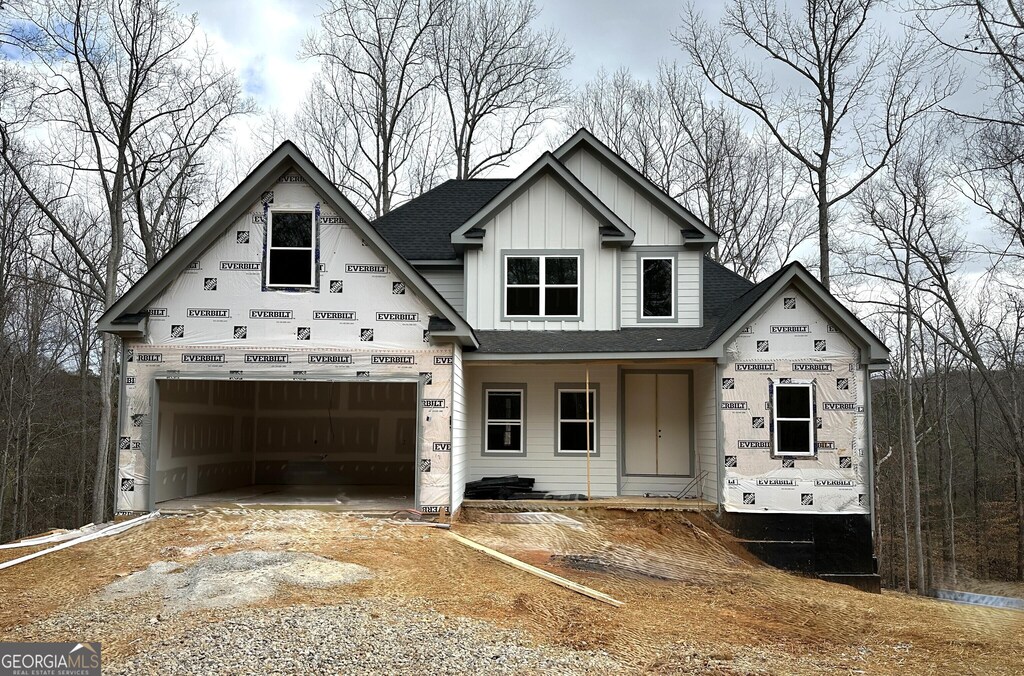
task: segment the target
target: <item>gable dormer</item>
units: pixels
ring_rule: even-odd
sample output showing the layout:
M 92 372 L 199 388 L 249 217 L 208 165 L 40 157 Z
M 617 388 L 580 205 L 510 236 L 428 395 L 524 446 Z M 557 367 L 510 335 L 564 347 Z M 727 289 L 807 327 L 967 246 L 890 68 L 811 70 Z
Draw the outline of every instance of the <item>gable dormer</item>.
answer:
M 452 233 L 451 242 L 464 256 L 466 287 L 466 317 L 472 326 L 483 329 L 606 330 L 618 328 L 617 305 L 613 300 L 617 295 L 618 251 L 633 240 L 635 233 L 552 155 L 548 152 L 494 197 L 470 219 Z
M 702 255 L 718 241 L 718 235 L 694 215 L 637 171 L 585 129 L 581 129 L 553 153 L 563 165 L 635 232 L 634 240 L 620 255 L 619 305 L 621 326 L 702 326 Z
M 556 150 L 552 154 L 592 192 L 635 232 L 634 246 L 685 246 L 706 250 L 718 241 L 718 235 L 698 218 L 621 158 L 586 129 L 580 129 Z

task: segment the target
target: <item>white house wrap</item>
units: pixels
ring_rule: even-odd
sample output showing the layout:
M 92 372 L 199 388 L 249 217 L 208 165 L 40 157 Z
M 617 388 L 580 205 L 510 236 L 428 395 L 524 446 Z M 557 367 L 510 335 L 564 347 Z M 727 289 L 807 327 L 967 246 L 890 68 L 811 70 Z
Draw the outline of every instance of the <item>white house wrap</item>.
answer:
M 754 283 L 713 260 L 718 234 L 583 128 L 514 177 L 446 181 L 370 223 L 292 142 L 283 142 L 100 318 L 98 327 L 123 339 L 116 509 L 135 512 L 237 501 L 247 504 L 313 503 L 357 510 L 457 510 L 467 499 L 637 496 L 693 498 L 771 564 L 874 581 L 869 374 L 887 367 L 890 353 L 876 335 L 796 261 Z
M 837 329 L 800 293 L 790 289 L 776 299 L 727 346 L 722 369 L 721 398 L 725 482 L 724 505 L 729 511 L 766 512 L 868 513 L 868 460 L 864 452 L 865 426 L 866 370 L 861 365 L 859 349 Z M 774 452 L 771 430 L 772 412 L 770 396 L 771 382 L 813 382 L 816 448 L 813 456 L 786 456 Z
M 342 217 L 325 207 L 322 199 L 299 174 L 289 172 L 280 177 L 272 188 L 146 306 L 147 330 L 145 338 L 125 339 L 123 354 L 123 390 L 118 449 L 118 511 L 144 511 L 151 508 L 150 479 L 154 476 L 151 402 L 158 401 L 155 381 L 163 379 L 258 380 L 263 379 L 413 382 L 418 384 L 416 469 L 418 505 L 431 510 L 450 505 L 451 419 L 453 351 L 461 348 L 451 343 L 432 344 L 428 329 L 432 309 L 392 269 L 392 262 L 381 258 Z M 266 289 L 262 269 L 266 264 L 266 223 L 269 210 L 311 210 L 317 222 L 317 288 L 305 290 Z

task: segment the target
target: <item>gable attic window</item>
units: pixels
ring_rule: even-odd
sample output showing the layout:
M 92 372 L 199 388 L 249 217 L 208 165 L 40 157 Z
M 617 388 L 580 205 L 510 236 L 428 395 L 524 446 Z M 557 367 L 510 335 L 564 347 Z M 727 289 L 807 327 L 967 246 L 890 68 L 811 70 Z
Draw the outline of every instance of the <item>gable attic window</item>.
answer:
M 270 211 L 268 215 L 268 241 L 266 273 L 266 286 L 273 288 L 312 288 L 315 284 L 315 269 L 316 263 L 314 215 L 312 211 Z
M 580 255 L 519 255 L 505 256 L 505 315 L 510 318 L 533 317 L 576 319 L 580 316 L 580 294 L 579 281 Z
M 772 453 L 777 456 L 810 456 L 815 454 L 815 402 L 813 382 L 798 382 L 776 383 L 770 384 L 772 407 Z
M 674 258 L 666 256 L 642 256 L 640 260 L 641 276 L 640 280 L 641 288 L 641 319 L 671 319 L 675 317 L 674 268 Z

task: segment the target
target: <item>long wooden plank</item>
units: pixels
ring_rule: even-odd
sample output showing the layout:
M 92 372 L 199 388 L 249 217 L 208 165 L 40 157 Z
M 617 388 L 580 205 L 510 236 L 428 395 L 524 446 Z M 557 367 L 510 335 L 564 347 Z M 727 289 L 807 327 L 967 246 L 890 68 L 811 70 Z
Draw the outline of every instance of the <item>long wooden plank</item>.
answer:
M 604 593 L 585 586 L 526 563 L 464 537 L 450 530 L 448 534 L 465 546 L 481 552 L 519 570 L 529 573 L 570 590 L 616 607 L 621 607 L 624 603 Z

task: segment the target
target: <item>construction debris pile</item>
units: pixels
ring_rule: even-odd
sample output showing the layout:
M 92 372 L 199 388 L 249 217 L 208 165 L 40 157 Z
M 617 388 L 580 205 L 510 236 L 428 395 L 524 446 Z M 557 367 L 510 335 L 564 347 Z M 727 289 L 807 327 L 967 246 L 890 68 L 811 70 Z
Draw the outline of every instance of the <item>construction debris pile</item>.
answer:
M 467 482 L 465 492 L 465 499 L 490 500 L 528 500 L 535 499 L 580 500 L 585 500 L 587 496 L 580 494 L 557 495 L 533 490 L 535 479 L 516 475 L 509 475 L 500 477 L 485 477 L 476 481 Z

